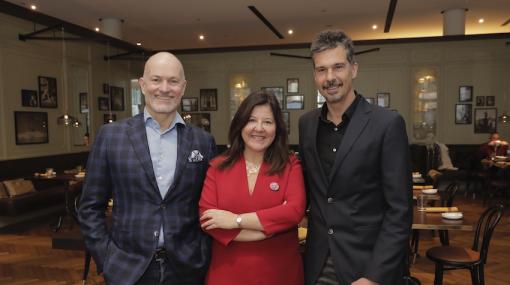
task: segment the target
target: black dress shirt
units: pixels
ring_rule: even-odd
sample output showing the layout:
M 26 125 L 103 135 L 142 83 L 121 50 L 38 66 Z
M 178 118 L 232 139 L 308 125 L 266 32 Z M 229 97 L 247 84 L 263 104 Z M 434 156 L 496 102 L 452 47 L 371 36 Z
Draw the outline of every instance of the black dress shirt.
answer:
M 317 135 L 317 149 L 321 165 L 327 177 L 329 177 L 330 173 L 335 161 L 336 153 L 339 148 L 346 130 L 359 102 L 363 98 L 359 95 L 356 95 L 355 99 L 344 113 L 342 116 L 342 122 L 336 125 L 327 118 L 328 109 L 326 103 L 323 104 L 320 117 Z

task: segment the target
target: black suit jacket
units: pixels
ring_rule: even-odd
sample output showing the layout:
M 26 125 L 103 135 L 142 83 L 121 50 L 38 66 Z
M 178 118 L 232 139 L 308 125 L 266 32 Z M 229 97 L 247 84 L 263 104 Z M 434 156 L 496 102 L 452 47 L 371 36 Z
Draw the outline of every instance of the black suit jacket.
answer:
M 408 143 L 404 121 L 398 113 L 369 104 L 366 100 L 360 100 L 336 154 L 335 163 L 328 178 L 322 169 L 317 150 L 317 132 L 319 121 L 320 109 L 312 110 L 300 118 L 299 129 L 300 153 L 305 171 L 310 210 L 308 236 L 306 241 L 305 264 L 305 284 L 314 284 L 319 275 L 329 250 L 333 259 L 336 271 L 341 284 L 349 284 L 361 277 L 365 277 L 382 285 L 393 285 L 401 283 L 408 246 L 408 239 L 412 222 L 412 183 Z
M 175 284 L 202 284 L 209 262 L 210 254 L 210 238 L 200 229 L 198 213 L 198 204 L 209 161 L 215 154 L 216 148 L 212 135 L 190 125 L 176 125 L 178 133 L 177 159 L 174 181 L 165 197 L 161 197 L 155 177 L 147 139 L 143 113 L 134 117 L 102 126 L 91 149 L 87 165 L 87 172 L 79 209 L 79 220 L 85 243 L 96 263 L 99 272 L 103 272 L 107 284 L 134 284 L 142 275 L 149 264 L 158 243 L 160 226 L 163 223 L 165 238 L 165 247 L 169 255 L 168 269 Z M 111 216 L 112 222 L 111 230 L 106 228 L 105 211 L 108 199 L 113 196 L 114 206 Z

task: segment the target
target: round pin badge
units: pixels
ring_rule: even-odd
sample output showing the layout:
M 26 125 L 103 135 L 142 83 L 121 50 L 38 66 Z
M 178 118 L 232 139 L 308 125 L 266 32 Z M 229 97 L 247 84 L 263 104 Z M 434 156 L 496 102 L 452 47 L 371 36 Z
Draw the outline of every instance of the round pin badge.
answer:
M 270 183 L 270 189 L 273 191 L 278 191 L 279 189 L 279 184 L 277 182 L 274 182 Z

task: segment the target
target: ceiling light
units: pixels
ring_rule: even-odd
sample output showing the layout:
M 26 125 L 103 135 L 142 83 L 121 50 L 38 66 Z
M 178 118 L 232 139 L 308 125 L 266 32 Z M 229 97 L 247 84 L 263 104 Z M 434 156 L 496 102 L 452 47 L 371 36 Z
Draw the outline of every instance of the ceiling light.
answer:
M 199 39 L 202 40 L 206 39 L 205 38 L 205 36 L 203 35 L 199 35 Z
M 95 27 L 94 29 L 97 33 L 98 31 L 99 33 L 100 29 L 99 27 Z
M 293 30 L 291 29 L 289 29 L 288 32 L 289 35 L 292 35 L 293 34 Z
M 373 26 L 372 24 L 372 29 L 375 30 L 379 27 L 375 24 Z
M 31 4 L 30 7 L 32 10 L 36 10 L 37 8 L 37 6 L 33 4 Z
M 143 44 L 141 42 L 137 42 L 136 44 L 137 46 L 141 46 Z
M 478 23 L 480 23 L 480 24 L 484 23 L 484 18 L 480 18 L 479 20 L 478 18 Z

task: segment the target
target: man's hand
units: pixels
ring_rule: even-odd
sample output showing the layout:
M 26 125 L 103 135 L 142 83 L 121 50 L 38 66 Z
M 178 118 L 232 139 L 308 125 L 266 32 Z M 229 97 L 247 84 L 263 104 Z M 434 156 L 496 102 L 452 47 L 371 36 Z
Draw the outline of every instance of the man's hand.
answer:
M 235 222 L 237 215 L 231 212 L 223 210 L 217 209 L 210 209 L 206 210 L 200 218 L 201 223 L 202 221 L 201 227 L 206 230 L 214 229 L 218 228 L 223 229 L 234 229 L 238 227 L 236 221 Z
M 378 283 L 373 282 L 368 279 L 364 278 L 361 278 L 357 280 L 354 282 L 350 284 L 352 285 L 378 285 Z

